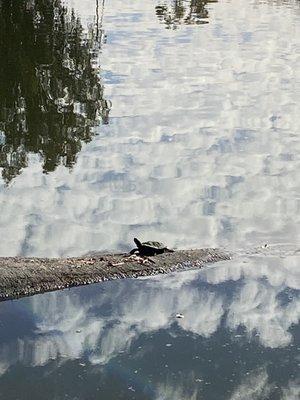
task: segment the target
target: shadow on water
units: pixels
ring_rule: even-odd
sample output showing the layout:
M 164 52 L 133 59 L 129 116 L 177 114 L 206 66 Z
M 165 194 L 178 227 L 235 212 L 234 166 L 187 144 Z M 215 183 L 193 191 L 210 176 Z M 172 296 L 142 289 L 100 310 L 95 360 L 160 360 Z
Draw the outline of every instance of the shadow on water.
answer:
M 101 19 L 97 13 L 94 26 L 90 26 L 86 35 L 80 20 L 58 0 L 53 1 L 37 0 L 0 0 L 0 55 L 1 59 L 0 74 L 0 163 L 3 179 L 8 183 L 28 165 L 28 153 L 38 154 L 43 161 L 43 169 L 45 173 L 52 171 L 60 164 L 70 168 L 76 161 L 76 155 L 81 150 L 82 144 L 90 141 L 93 136 L 93 127 L 101 123 L 108 123 L 109 103 L 103 97 L 103 86 L 99 78 L 96 63 L 102 40 Z M 94 9 L 98 13 L 100 8 L 97 1 Z
M 188 25 L 197 24 L 199 25 L 208 23 L 208 19 L 209 15 L 208 11 L 206 7 L 208 3 L 216 3 L 218 0 L 173 0 L 170 2 L 162 1 L 156 8 L 156 14 L 159 20 L 165 24 L 167 29 L 177 29 L 179 25 L 184 24 Z

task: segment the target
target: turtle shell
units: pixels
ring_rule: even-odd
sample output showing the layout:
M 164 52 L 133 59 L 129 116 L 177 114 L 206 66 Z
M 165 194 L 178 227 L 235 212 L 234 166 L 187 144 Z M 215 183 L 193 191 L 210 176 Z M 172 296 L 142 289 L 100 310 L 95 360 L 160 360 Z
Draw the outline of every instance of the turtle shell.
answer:
M 146 242 L 142 242 L 142 245 L 148 247 L 148 248 L 159 249 L 165 249 L 166 247 L 163 243 L 154 241 L 148 241 Z

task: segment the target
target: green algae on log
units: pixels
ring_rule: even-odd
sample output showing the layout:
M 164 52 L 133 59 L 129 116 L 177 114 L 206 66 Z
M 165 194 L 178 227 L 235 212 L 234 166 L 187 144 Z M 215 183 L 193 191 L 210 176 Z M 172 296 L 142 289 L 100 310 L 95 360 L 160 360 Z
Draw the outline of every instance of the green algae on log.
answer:
M 85 257 L 63 258 L 38 258 L 4 257 L 0 258 L 0 301 L 81 285 L 99 282 L 107 280 L 117 279 L 129 277 L 130 278 L 160 274 L 181 270 L 200 268 L 209 263 L 230 259 L 230 254 L 217 249 L 197 249 L 195 250 L 181 250 L 170 253 L 163 254 L 144 259 L 134 256 L 128 257 L 128 254 L 108 254 L 96 253 Z

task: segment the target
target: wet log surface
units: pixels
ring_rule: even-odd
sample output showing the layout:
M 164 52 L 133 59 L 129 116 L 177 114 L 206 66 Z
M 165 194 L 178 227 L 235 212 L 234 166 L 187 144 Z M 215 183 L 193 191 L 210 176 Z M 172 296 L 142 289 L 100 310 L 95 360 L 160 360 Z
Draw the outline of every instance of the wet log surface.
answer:
M 130 277 L 130 278 L 168 273 L 173 271 L 200 268 L 209 263 L 230 259 L 230 254 L 217 249 L 199 249 L 195 250 L 182 250 L 171 253 L 166 253 L 148 258 L 143 258 L 136 256 L 129 257 L 127 254 L 103 254 L 99 253 L 83 257 L 71 258 L 32 258 L 6 257 L 0 258 L 0 301 L 75 286 L 99 282 L 107 280 L 117 279 Z

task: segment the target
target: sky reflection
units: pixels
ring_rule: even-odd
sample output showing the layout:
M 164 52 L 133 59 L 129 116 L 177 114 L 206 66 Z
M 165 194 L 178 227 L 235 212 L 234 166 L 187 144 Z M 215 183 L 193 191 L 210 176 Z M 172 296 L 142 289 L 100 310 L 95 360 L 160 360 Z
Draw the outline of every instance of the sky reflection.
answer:
M 172 247 L 228 246 L 232 248 L 249 247 L 266 243 L 299 243 L 299 137 L 298 109 L 300 90 L 296 72 L 299 68 L 299 6 L 294 2 L 280 3 L 268 2 L 250 3 L 246 1 L 209 3 L 209 24 L 199 25 L 182 25 L 177 30 L 167 30 L 154 13 L 159 2 L 113 0 L 100 6 L 98 19 L 102 21 L 102 49 L 95 58 L 104 87 L 104 95 L 111 107 L 109 124 L 97 127 L 92 141 L 82 146 L 71 172 L 61 165 L 48 175 L 42 174 L 43 167 L 37 155 L 27 153 L 27 166 L 9 187 L 0 184 L 0 217 L 0 255 L 21 255 L 52 256 L 77 255 L 93 250 L 128 250 L 135 236 L 163 241 Z M 74 6 L 86 30 L 95 23 L 95 2 L 91 0 L 64 2 L 69 7 Z
M 209 397 L 220 392 L 224 399 L 254 398 L 261 399 L 267 393 L 283 400 L 288 393 L 297 392 L 298 366 L 299 360 L 295 349 L 299 347 L 300 283 L 298 270 L 299 256 L 283 258 L 255 256 L 235 262 L 226 262 L 202 270 L 152 278 L 114 282 L 34 296 L 30 298 L 1 304 L 0 353 L 1 387 L 9 392 L 7 384 L 20 368 L 32 368 L 30 374 L 35 374 L 43 368 L 45 382 L 48 378 L 46 371 L 55 369 L 67 376 L 71 360 L 76 366 L 84 364 L 85 374 L 100 374 L 102 386 L 108 390 L 108 377 L 116 367 L 133 374 L 137 368 L 136 379 L 147 379 L 135 385 L 145 394 L 148 378 L 153 377 L 153 390 L 157 399 L 163 391 L 167 399 L 176 398 L 199 398 L 201 392 Z M 14 329 L 14 315 L 23 315 L 18 330 Z M 184 319 L 176 319 L 176 313 L 183 313 Z M 71 371 L 69 386 L 76 378 Z M 127 383 L 132 381 L 131 375 L 124 378 Z

